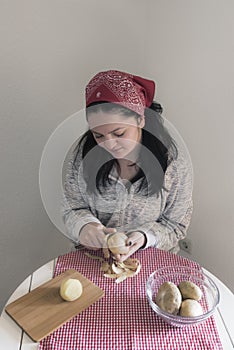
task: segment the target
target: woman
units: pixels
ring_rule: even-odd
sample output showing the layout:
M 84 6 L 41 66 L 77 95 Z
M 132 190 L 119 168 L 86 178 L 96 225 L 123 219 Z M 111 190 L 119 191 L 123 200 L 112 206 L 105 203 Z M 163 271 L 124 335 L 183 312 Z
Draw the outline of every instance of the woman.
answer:
M 155 85 L 153 81 L 119 71 L 111 70 L 104 72 L 100 72 L 91 79 L 86 88 L 86 115 L 89 129 L 79 141 L 77 146 L 73 152 L 68 165 L 64 187 L 63 217 L 67 230 L 67 234 L 73 242 L 81 244 L 90 249 L 100 249 L 106 246 L 106 235 L 116 232 L 124 232 L 128 237 L 129 253 L 115 256 L 116 260 L 123 261 L 139 249 L 151 246 L 177 253 L 179 249 L 179 241 L 185 237 L 190 222 L 192 211 L 192 172 L 184 152 L 180 150 L 163 124 L 163 120 L 161 116 L 162 109 L 160 105 L 153 101 L 155 90 Z

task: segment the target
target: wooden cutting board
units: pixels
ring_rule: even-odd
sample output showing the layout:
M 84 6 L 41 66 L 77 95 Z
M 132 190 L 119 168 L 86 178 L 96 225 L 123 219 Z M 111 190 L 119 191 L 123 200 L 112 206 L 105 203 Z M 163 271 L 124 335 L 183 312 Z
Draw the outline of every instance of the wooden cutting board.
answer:
M 104 291 L 74 269 L 68 270 L 38 287 L 6 306 L 5 310 L 14 320 L 36 343 L 51 333 L 73 317 L 81 312 L 99 299 L 104 295 Z M 83 292 L 80 298 L 72 302 L 64 301 L 59 294 L 59 290 L 62 280 L 67 279 L 68 278 L 74 278 L 79 279 L 83 287 Z

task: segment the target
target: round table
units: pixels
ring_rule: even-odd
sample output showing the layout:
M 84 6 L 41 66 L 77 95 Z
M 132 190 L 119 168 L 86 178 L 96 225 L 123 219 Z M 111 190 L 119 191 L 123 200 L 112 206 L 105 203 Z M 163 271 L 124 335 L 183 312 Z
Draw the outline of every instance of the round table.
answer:
M 205 269 L 203 270 L 211 277 L 218 287 L 220 292 L 220 303 L 214 315 L 221 340 L 224 350 L 230 350 L 234 348 L 234 324 L 233 320 L 234 300 L 234 294 L 216 277 Z M 0 349 L 9 350 L 35 350 L 38 348 L 38 344 L 32 341 L 10 317 L 3 310 L 0 320 Z M 52 278 L 56 262 L 56 258 L 44 265 L 23 281 L 8 300 L 7 304 L 13 301 Z

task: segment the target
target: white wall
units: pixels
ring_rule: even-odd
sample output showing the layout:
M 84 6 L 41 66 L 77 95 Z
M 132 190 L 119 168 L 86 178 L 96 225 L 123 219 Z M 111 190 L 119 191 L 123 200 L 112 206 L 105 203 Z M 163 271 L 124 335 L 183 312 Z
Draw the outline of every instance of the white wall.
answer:
M 189 234 L 192 240 L 192 255 L 190 256 L 219 277 L 234 291 L 234 214 L 234 148 L 233 144 L 234 126 L 234 25 L 233 17 L 234 11 L 234 2 L 230 0 L 195 0 L 178 0 L 174 1 L 152 0 L 147 20 L 151 43 L 148 39 L 147 72 L 153 76 L 158 83 L 158 98 L 165 107 L 165 116 L 177 127 L 184 139 L 189 149 L 194 169 L 194 212 Z
M 35 269 L 55 256 L 66 252 L 71 248 L 67 241 L 57 230 L 50 221 L 43 207 L 40 196 L 38 180 L 40 158 L 46 142 L 53 131 L 63 120 L 84 106 L 84 86 L 93 75 L 100 70 L 114 68 L 130 71 L 141 74 L 144 69 L 145 37 L 143 28 L 146 21 L 146 8 L 143 2 L 132 0 L 128 1 L 90 0 L 8 0 L 0 2 L 0 40 L 1 44 L 0 53 L 1 66 L 0 89 L 1 111 L 0 146 L 1 169 L 0 176 L 0 263 L 1 269 L 0 297 L 0 310 L 18 284 Z M 136 26 L 136 22 L 142 25 Z
M 84 106 L 83 88 L 88 79 L 99 70 L 115 68 L 154 78 L 158 83 L 158 99 L 165 107 L 165 116 L 177 126 L 189 147 L 195 169 L 194 214 L 191 230 L 193 245 L 193 257 L 217 275 L 233 289 L 233 220 L 230 215 L 233 208 L 233 148 L 232 144 L 233 124 L 233 34 L 234 25 L 231 20 L 234 6 L 233 1 L 182 1 L 96 0 L 2 0 L 0 4 L 1 68 L 0 88 L 1 110 L 0 149 L 1 164 L 0 181 L 0 213 L 1 226 L 0 237 L 1 294 L 0 310 L 18 284 L 35 269 L 55 256 L 67 252 L 70 248 L 68 242 L 52 225 L 41 203 L 38 181 L 38 169 L 43 148 L 48 138 L 58 124 Z

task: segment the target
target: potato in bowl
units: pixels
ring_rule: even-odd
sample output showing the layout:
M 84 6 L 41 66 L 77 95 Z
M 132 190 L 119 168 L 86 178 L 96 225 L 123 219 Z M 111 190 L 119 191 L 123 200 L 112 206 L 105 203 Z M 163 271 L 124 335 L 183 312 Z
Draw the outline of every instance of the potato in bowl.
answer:
M 166 322 L 174 326 L 183 327 L 197 324 L 206 320 L 213 314 L 219 302 L 220 298 L 219 291 L 212 279 L 201 270 L 186 266 L 169 266 L 162 268 L 160 268 L 152 273 L 149 277 L 146 284 L 146 293 L 148 301 L 153 311 Z M 156 301 L 156 297 L 161 286 L 165 283 L 171 282 L 179 289 L 179 284 L 184 281 L 188 281 L 198 286 L 201 291 L 201 299 L 199 300 L 202 310 L 199 315 L 194 316 L 180 315 L 181 305 L 180 306 L 178 312 L 170 313 L 159 306 Z

